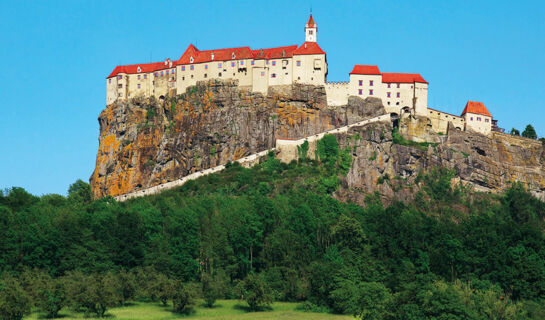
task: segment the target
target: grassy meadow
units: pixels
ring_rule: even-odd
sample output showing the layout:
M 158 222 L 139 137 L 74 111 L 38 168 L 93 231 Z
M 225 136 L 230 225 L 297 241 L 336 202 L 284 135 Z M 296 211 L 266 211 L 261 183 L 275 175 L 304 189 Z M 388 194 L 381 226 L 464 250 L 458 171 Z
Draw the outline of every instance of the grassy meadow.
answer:
M 205 308 L 201 302 L 196 305 L 195 312 L 190 315 L 181 315 L 173 313 L 171 305 L 165 307 L 158 303 L 135 303 L 129 306 L 112 308 L 107 311 L 106 319 L 125 320 L 157 320 L 180 319 L 184 318 L 195 319 L 232 320 L 239 319 L 259 319 L 263 320 L 268 319 L 319 319 L 355 319 L 351 316 L 320 313 L 303 312 L 296 310 L 298 303 L 276 302 L 272 305 L 270 310 L 259 312 L 247 312 L 247 306 L 244 302 L 236 300 L 218 300 L 213 308 Z M 83 319 L 99 319 L 97 318 L 86 318 L 84 314 L 80 313 L 74 313 L 66 309 L 60 312 L 60 316 L 62 320 Z M 26 320 L 43 319 L 40 313 L 34 313 L 27 317 L 23 318 Z

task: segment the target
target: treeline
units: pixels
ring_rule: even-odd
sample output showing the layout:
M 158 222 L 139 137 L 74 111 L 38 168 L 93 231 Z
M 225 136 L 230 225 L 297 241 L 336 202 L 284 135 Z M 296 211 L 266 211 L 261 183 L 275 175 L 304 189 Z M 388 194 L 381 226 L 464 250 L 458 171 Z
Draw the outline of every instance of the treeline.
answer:
M 260 293 L 260 300 L 247 303 L 255 309 L 274 300 L 301 302 L 302 310 L 355 314 L 364 319 L 545 319 L 545 258 L 544 225 L 545 205 L 516 184 L 501 195 L 480 194 L 451 184 L 452 172 L 439 169 L 419 177 L 420 188 L 411 204 L 395 203 L 385 207 L 376 195 L 368 195 L 365 208 L 336 200 L 332 194 L 349 168 L 351 149 L 340 150 L 334 136 L 326 136 L 318 145 L 319 162 L 306 159 L 286 165 L 273 158 L 251 169 L 246 169 L 234 164 L 221 173 L 204 177 L 158 195 L 117 203 L 111 198 L 91 201 L 89 185 L 80 181 L 71 186 L 67 197 L 56 195 L 34 196 L 19 188 L 10 189 L 0 197 L 0 267 L 6 283 L 34 269 L 42 270 L 53 280 L 67 283 L 76 275 L 107 286 L 110 280 L 122 274 L 138 275 L 140 271 L 149 269 L 183 286 L 169 293 L 194 292 L 189 296 L 206 298 L 206 292 L 217 298 L 257 297 L 252 290 Z M 121 299 L 116 295 L 118 304 L 130 299 L 158 299 L 149 293 Z M 69 286 L 64 286 L 71 306 L 77 308 Z M 23 282 L 14 286 L 32 294 Z M 147 290 L 147 283 L 136 284 L 136 290 Z M 7 295 L 0 289 L 0 300 Z

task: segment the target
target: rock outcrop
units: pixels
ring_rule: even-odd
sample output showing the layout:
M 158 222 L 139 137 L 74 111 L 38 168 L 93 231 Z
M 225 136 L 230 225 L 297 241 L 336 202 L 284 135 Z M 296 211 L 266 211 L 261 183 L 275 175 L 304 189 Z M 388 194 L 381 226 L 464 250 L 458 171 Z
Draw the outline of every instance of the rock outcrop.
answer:
M 352 166 L 343 183 L 343 187 L 336 195 L 343 199 L 363 204 L 365 195 L 376 191 L 386 200 L 410 200 L 418 188 L 418 174 L 440 166 L 454 170 L 455 174 L 453 182 L 471 186 L 477 191 L 488 192 L 497 192 L 509 187 L 513 181 L 520 181 L 538 198 L 545 199 L 545 152 L 542 142 L 495 132 L 489 137 L 477 133 L 465 132 L 449 127 L 447 135 L 437 135 L 425 130 L 427 120 L 412 117 L 401 120 L 399 134 L 405 138 L 402 142 L 394 141 L 392 134 L 393 128 L 391 123 L 378 123 L 352 128 L 345 134 L 337 135 L 341 147 L 351 147 L 353 158 Z M 421 141 L 430 141 L 428 143 L 407 139 L 413 137 L 419 130 L 423 130 L 420 134 Z
M 267 96 L 238 87 L 235 82 L 214 81 L 200 83 L 180 96 L 157 100 L 153 98 L 136 98 L 126 102 L 118 102 L 110 105 L 99 115 L 100 132 L 96 166 L 90 180 L 91 186 L 95 197 L 114 196 L 178 179 L 191 173 L 226 163 L 274 147 L 276 138 L 297 139 L 370 118 L 385 113 L 381 100 L 370 98 L 363 100 L 354 96 L 345 107 L 327 107 L 324 86 L 294 85 L 270 88 Z

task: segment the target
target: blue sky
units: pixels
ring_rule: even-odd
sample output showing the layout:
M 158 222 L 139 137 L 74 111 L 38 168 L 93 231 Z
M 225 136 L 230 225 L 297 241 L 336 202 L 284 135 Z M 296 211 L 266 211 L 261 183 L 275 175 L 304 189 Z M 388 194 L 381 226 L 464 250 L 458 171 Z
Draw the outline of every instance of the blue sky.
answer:
M 327 53 L 330 81 L 346 81 L 354 64 L 377 64 L 383 72 L 419 72 L 430 83 L 428 106 L 456 114 L 460 114 L 467 100 L 483 101 L 502 127 L 523 129 L 530 122 L 541 136 L 545 136 L 545 58 L 545 1 L 405 1 L 154 1 L 4 1 L 0 3 L 1 74 L 0 80 L 0 189 L 20 186 L 35 194 L 57 193 L 65 194 L 69 185 L 79 178 L 87 181 L 94 168 L 99 134 L 98 115 L 105 106 L 105 78 L 117 64 L 128 64 L 162 60 L 167 57 L 178 59 L 190 42 L 200 49 L 209 49 L 242 46 L 257 48 L 303 43 L 304 27 L 311 5 L 318 28 L 318 43 Z

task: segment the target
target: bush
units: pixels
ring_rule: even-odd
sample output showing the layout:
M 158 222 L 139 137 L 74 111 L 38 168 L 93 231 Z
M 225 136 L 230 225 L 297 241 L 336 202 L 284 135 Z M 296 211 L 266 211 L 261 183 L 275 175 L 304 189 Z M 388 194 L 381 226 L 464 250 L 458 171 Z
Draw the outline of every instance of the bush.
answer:
M 270 305 L 273 301 L 273 296 L 272 291 L 267 283 L 264 278 L 263 274 L 257 274 L 251 273 L 242 281 L 237 285 L 237 292 L 246 302 L 249 306 L 251 311 L 256 311 L 260 310 L 265 306 Z
M 223 284 L 217 279 L 212 278 L 210 275 L 206 274 L 201 279 L 202 288 L 202 292 L 206 307 L 211 308 L 214 304 L 216 300 L 222 296 L 223 288 Z
M 17 280 L 12 277 L 4 277 L 0 282 L 0 320 L 21 320 L 25 315 L 30 313 L 31 309 L 31 302 L 29 297 L 25 291 L 22 288 Z
M 184 314 L 188 314 L 192 312 L 195 304 L 195 297 L 196 293 L 192 287 L 178 280 L 173 282 L 172 295 L 172 299 L 174 311 L 178 313 Z

